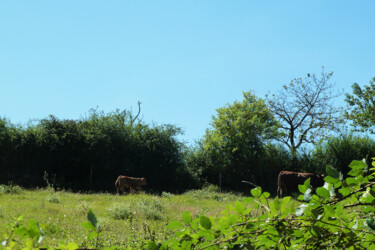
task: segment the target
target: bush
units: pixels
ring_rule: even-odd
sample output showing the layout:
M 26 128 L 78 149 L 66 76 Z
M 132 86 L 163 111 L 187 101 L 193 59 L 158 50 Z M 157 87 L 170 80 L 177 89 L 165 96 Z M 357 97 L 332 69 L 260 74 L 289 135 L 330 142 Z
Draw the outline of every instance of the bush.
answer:
M 16 185 L 0 185 L 0 194 L 18 194 L 22 192 L 23 191 L 22 188 Z
M 346 134 L 330 138 L 329 140 L 322 143 L 316 147 L 312 154 L 311 162 L 312 166 L 309 167 L 312 169 L 317 169 L 317 172 L 322 172 L 321 169 L 328 165 L 332 166 L 339 171 L 345 174 L 350 171 L 349 164 L 354 159 L 359 160 L 366 159 L 366 162 L 369 166 L 371 163 L 370 159 L 375 156 L 375 141 L 368 137 L 363 137 L 351 134 Z
M 217 186 L 210 184 L 204 186 L 201 190 L 190 190 L 184 194 L 190 196 L 194 199 L 198 200 L 202 200 L 211 199 L 219 201 L 233 201 L 238 199 L 238 196 L 235 195 L 230 193 L 225 193 L 219 192 L 219 188 Z
M 194 217 L 187 211 L 183 212 L 181 221 L 170 221 L 168 227 L 175 234 L 162 242 L 149 242 L 149 248 L 157 249 L 159 243 L 161 249 L 201 249 L 205 248 L 216 249 L 375 249 L 375 207 L 375 163 L 369 171 L 367 165 L 361 161 L 353 161 L 349 166 L 348 178 L 344 179 L 342 174 L 330 166 L 326 167 L 325 185 L 317 189 L 315 194 L 311 193 L 312 188 L 309 181 L 299 186 L 299 191 L 303 194 L 298 197 L 300 204 L 294 203 L 290 196 L 282 198 L 269 199 L 270 193 L 262 191 L 260 187 L 251 190 L 252 197 L 245 198 L 242 202 L 236 201 L 234 205 L 229 207 L 217 218 L 201 215 Z M 338 198 L 337 193 L 342 194 Z
M 116 204 L 109 209 L 108 208 L 108 213 L 111 218 L 118 220 L 130 220 L 134 218 L 134 215 L 135 213 L 131 206 L 122 204 Z
M 54 194 L 50 194 L 52 195 L 49 195 L 46 197 L 47 201 L 48 201 L 52 203 L 60 203 L 60 199 L 59 199 L 58 195 Z
M 168 192 L 163 191 L 161 195 L 161 197 L 170 198 L 174 197 L 172 196 L 174 195 Z
M 152 199 L 142 199 L 138 205 L 137 206 L 137 210 L 138 210 L 145 215 L 146 219 L 158 220 L 162 220 L 163 219 L 162 214 L 162 212 L 164 208 L 161 202 L 155 197 L 150 198 Z

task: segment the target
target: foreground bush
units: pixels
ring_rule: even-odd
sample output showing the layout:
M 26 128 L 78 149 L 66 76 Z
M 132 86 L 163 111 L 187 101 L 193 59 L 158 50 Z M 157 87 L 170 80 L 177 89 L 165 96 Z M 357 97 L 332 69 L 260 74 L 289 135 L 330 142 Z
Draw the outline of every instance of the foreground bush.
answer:
M 149 242 L 149 249 L 221 249 L 226 248 L 233 249 L 247 249 L 266 248 L 285 249 L 336 248 L 359 249 L 366 248 L 375 249 L 375 221 L 374 217 L 375 207 L 375 194 L 374 167 L 370 174 L 365 163 L 361 161 L 353 161 L 350 165 L 349 177 L 344 180 L 341 173 L 337 172 L 334 168 L 328 166 L 326 170 L 328 175 L 324 187 L 319 187 L 313 195 L 309 179 L 303 185 L 299 185 L 299 189 L 303 194 L 298 197 L 302 204 L 296 207 L 290 202 L 291 196 L 280 199 L 276 198 L 271 202 L 268 198 L 270 194 L 262 191 L 260 187 L 251 190 L 252 197 L 245 198 L 243 202 L 237 202 L 222 212 L 222 216 L 218 218 L 207 217 L 203 215 L 193 218 L 189 212 L 183 212 L 181 221 L 169 222 L 169 229 L 174 232 L 174 236 L 158 245 L 154 242 Z M 256 209 L 249 208 L 248 204 L 256 204 Z

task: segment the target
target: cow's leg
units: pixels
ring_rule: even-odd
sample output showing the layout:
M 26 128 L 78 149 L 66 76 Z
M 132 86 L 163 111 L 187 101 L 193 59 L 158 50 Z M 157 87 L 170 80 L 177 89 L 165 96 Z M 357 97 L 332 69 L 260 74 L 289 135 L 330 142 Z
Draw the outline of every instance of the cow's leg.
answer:
M 281 188 L 279 187 L 278 186 L 277 193 L 278 198 L 281 198 L 282 192 L 281 193 Z

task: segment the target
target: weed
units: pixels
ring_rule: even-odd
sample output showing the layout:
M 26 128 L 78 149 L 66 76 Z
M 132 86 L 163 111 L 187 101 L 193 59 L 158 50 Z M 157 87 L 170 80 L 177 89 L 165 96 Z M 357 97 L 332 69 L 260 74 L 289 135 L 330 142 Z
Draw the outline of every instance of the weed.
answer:
M 147 219 L 158 220 L 162 220 L 163 218 L 161 214 L 163 210 L 163 206 L 160 201 L 155 197 L 150 198 L 152 199 L 142 199 L 140 203 L 139 203 L 137 207 L 140 211 L 144 213 L 144 214 Z
M 161 197 L 168 198 L 172 198 L 173 196 L 174 195 L 168 192 L 164 192 L 164 190 L 161 195 Z
M 203 189 L 199 190 L 191 190 L 185 193 L 185 195 L 189 196 L 194 199 L 197 200 L 203 200 L 212 199 L 220 202 L 227 201 L 234 201 L 238 200 L 239 196 L 231 193 L 225 193 L 219 192 L 219 188 L 217 186 L 213 185 L 208 185 L 203 187 Z
M 51 194 L 46 197 L 47 201 L 51 202 L 52 203 L 60 203 L 60 199 L 59 199 L 58 195 L 54 194 Z

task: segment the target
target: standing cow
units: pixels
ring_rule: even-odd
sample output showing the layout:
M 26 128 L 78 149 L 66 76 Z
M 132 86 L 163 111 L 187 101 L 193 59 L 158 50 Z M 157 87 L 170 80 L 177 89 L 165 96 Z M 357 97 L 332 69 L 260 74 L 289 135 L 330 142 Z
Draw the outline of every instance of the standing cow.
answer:
M 119 175 L 115 183 L 117 196 L 121 192 L 125 192 L 125 188 L 129 188 L 131 193 L 133 193 L 136 191 L 140 191 L 142 185 L 146 185 L 147 183 L 146 179 L 144 177 L 140 178 L 137 178 Z
M 303 185 L 305 181 L 309 178 L 310 178 L 310 185 L 314 188 L 320 187 L 324 185 L 324 176 L 322 175 L 311 173 L 304 173 L 288 171 L 283 170 L 279 173 L 278 178 L 278 185 L 277 194 L 279 198 L 281 198 L 283 194 L 283 192 L 288 192 L 289 193 L 298 191 L 298 185 Z

